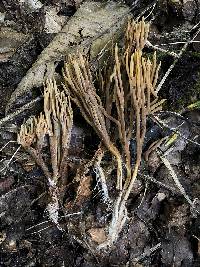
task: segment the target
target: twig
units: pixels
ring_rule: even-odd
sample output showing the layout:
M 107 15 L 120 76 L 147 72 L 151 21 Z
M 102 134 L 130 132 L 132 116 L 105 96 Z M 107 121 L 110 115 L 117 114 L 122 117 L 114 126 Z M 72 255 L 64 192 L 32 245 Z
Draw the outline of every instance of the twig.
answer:
M 143 202 L 145 198 L 147 191 L 148 187 L 148 183 L 146 180 L 144 193 L 140 202 L 136 209 L 139 209 Z
M 47 191 L 46 191 L 41 194 L 31 202 L 31 206 L 44 196 L 46 193 L 47 195 Z
M 25 231 L 28 231 L 42 225 L 46 223 L 53 222 L 51 220 L 47 220 L 45 221 L 44 221 L 35 225 L 32 226 L 26 229 Z M 81 215 L 83 213 L 81 212 L 78 212 L 74 213 L 68 214 L 61 216 L 59 217 L 61 218 L 65 218 L 77 215 Z
M 139 256 L 135 258 L 133 258 L 133 260 L 135 263 L 140 261 L 147 257 L 149 257 L 152 253 L 161 248 L 161 243 L 159 243 L 153 247 L 149 249 L 146 249 L 144 253 Z
M 30 108 L 36 103 L 40 101 L 43 98 L 41 97 L 37 97 L 37 98 L 28 103 L 21 107 L 16 111 L 8 115 L 2 119 L 0 121 L 0 127 L 2 127 L 2 125 L 9 121 L 13 120 L 15 118 L 21 113 Z
M 151 42 L 147 40 L 146 45 L 149 47 L 153 48 L 153 49 L 158 51 L 163 52 L 170 55 L 171 56 L 175 57 L 173 58 L 178 58 L 179 57 L 177 53 L 164 49 L 152 44 Z
M 147 20 L 147 19 L 153 12 L 155 8 L 158 1 L 154 1 L 156 2 L 152 5 L 152 9 L 146 17 L 143 18 L 146 20 Z
M 158 93 L 166 80 L 169 75 L 175 66 L 178 61 L 186 50 L 191 41 L 193 41 L 197 36 L 200 32 L 200 27 L 194 36 L 193 36 L 192 40 L 187 41 L 184 45 L 180 52 L 179 52 L 178 56 L 174 61 L 167 71 L 162 79 L 158 85 L 156 89 L 156 93 Z
M 147 179 L 148 180 L 160 186 L 165 188 L 173 193 L 178 194 L 176 190 L 172 187 L 163 183 L 159 181 L 153 177 L 145 174 L 140 174 L 141 178 Z
M 159 44 L 162 46 L 175 45 L 179 44 L 183 44 L 187 43 L 187 41 L 180 41 L 176 42 L 172 42 L 164 44 Z M 200 43 L 200 41 L 196 41 L 194 40 L 192 41 L 193 40 L 189 41 L 189 43 Z
M 17 143 L 17 141 L 15 141 L 11 140 L 7 142 L 0 150 L 1 153 L 10 143 Z
M 159 153 L 159 155 L 162 161 L 166 167 L 169 171 L 169 172 L 173 179 L 176 185 L 184 197 L 191 206 L 192 208 L 196 208 L 194 206 L 194 203 L 186 193 L 185 189 L 184 188 L 180 182 L 177 176 L 168 159 L 161 155 L 163 154 Z
M 20 149 L 21 148 L 21 144 L 16 150 L 8 162 L 5 167 L 3 167 L 0 171 L 0 173 L 4 171 L 6 169 L 7 169 L 10 164 L 17 153 Z
M 180 127 L 180 125 L 175 128 L 170 127 L 165 123 L 162 121 L 156 116 L 154 116 L 154 119 L 162 126 L 163 126 L 173 132 L 176 133 L 181 137 L 187 141 L 194 144 L 198 146 L 200 146 L 200 143 L 197 142 L 190 139 L 186 137 L 177 130 L 178 127 Z
M 157 5 L 158 0 L 153 1 L 150 5 L 149 5 L 137 16 L 136 21 L 138 21 L 142 16 L 143 18 L 143 16 L 146 12 L 152 8 L 154 9 L 152 10 L 154 10 L 156 3 Z M 152 13 L 151 11 L 150 14 Z

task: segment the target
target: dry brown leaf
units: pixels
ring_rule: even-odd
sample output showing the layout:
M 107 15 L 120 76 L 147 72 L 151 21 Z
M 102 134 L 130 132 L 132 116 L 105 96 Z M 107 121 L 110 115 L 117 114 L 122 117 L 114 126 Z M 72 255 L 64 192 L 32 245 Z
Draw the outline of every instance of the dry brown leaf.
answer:
M 80 199 L 84 197 L 89 197 L 91 195 L 91 191 L 90 186 L 91 186 L 92 178 L 91 176 L 85 176 L 81 179 L 80 184 L 78 187 L 77 192 L 76 202 L 79 202 Z
M 80 183 L 77 189 L 76 197 L 74 201 L 71 201 L 66 204 L 65 203 L 65 208 L 69 211 L 72 207 L 74 213 L 74 209 L 80 209 L 78 208 L 83 207 L 90 197 L 92 193 L 91 189 L 92 177 L 90 176 L 84 176 L 82 177 L 81 178 Z
M 100 244 L 106 241 L 106 234 L 104 228 L 90 228 L 92 229 L 88 230 L 88 232 L 90 235 L 93 241 L 99 244 Z

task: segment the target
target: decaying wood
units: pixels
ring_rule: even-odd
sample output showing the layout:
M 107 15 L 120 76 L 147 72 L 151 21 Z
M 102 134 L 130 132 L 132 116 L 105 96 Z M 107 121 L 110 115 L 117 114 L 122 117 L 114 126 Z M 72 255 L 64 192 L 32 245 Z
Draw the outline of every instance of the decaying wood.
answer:
M 8 113 L 11 108 L 18 102 L 20 98 L 31 92 L 33 88 L 41 87 L 44 81 L 53 77 L 56 65 L 59 61 L 63 60 L 68 53 L 80 49 L 89 50 L 93 42 L 99 38 L 101 43 L 101 37 L 106 35 L 106 41 L 110 40 L 114 34 L 120 29 L 129 13 L 129 9 L 127 6 L 117 3 L 114 1 L 109 1 L 106 3 L 98 1 L 85 1 L 83 3 L 75 14 L 67 23 L 63 28 L 60 33 L 58 33 L 51 43 L 42 51 L 37 60 L 29 70 L 12 95 L 6 109 Z M 103 44 L 98 44 L 99 47 L 98 52 L 102 49 L 105 44 L 105 39 Z

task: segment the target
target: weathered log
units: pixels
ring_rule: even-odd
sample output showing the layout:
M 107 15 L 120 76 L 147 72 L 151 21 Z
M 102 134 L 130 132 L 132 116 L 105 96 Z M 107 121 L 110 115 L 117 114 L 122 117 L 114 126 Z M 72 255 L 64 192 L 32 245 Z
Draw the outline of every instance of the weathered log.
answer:
M 111 40 L 113 35 L 121 30 L 129 12 L 129 8 L 122 4 L 117 3 L 113 1 L 100 2 L 94 1 L 87 1 L 83 3 L 75 14 L 55 37 L 49 45 L 42 51 L 37 60 L 22 79 L 11 96 L 10 101 L 8 102 L 6 110 L 7 114 L 23 104 L 27 103 L 27 94 L 32 99 L 33 88 L 39 88 L 47 78 L 52 78 L 55 71 L 56 64 L 64 59 L 68 53 L 71 53 L 83 48 L 87 51 L 91 51 L 91 57 L 93 57 Z M 28 101 L 33 100 L 28 98 Z

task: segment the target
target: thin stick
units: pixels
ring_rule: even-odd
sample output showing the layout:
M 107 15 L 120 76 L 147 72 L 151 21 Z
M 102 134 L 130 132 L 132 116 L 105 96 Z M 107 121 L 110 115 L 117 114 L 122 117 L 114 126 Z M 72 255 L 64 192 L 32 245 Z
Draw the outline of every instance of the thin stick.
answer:
M 8 162 L 5 167 L 3 167 L 0 171 L 0 173 L 4 171 L 6 169 L 7 169 L 10 164 L 17 153 L 20 149 L 21 148 L 21 144 L 16 150 Z
M 162 79 L 158 85 L 156 89 L 156 93 L 158 93 L 166 80 L 169 75 L 175 66 L 178 61 L 186 50 L 188 46 L 191 42 L 192 41 L 197 37 L 200 32 L 200 27 L 198 30 L 192 39 L 192 40 L 187 41 L 184 45 L 180 52 L 179 52 L 178 56 L 174 61 L 167 71 Z
M 0 120 L 0 127 L 9 121 L 13 120 L 15 118 L 21 113 L 30 108 L 33 106 L 43 98 L 41 97 L 37 97 L 37 98 L 28 103 L 21 107 L 16 111 L 12 113 L 7 115 L 7 116 Z
M 184 197 L 187 201 L 192 207 L 193 208 L 194 208 L 194 204 L 192 200 L 190 198 L 186 193 L 185 189 L 184 188 L 180 182 L 177 176 L 168 159 L 161 155 L 161 152 L 160 155 L 159 155 L 162 161 L 166 167 L 169 171 L 170 175 L 171 175 L 176 185 Z
M 158 51 L 163 52 L 172 56 L 175 58 L 179 58 L 178 54 L 172 51 L 167 50 L 159 47 L 155 45 L 151 44 L 152 43 L 147 40 L 146 45 L 149 47 L 153 48 L 153 49 Z
M 7 142 L 0 150 L 1 153 L 10 143 L 17 143 L 17 141 L 15 141 L 11 140 Z

